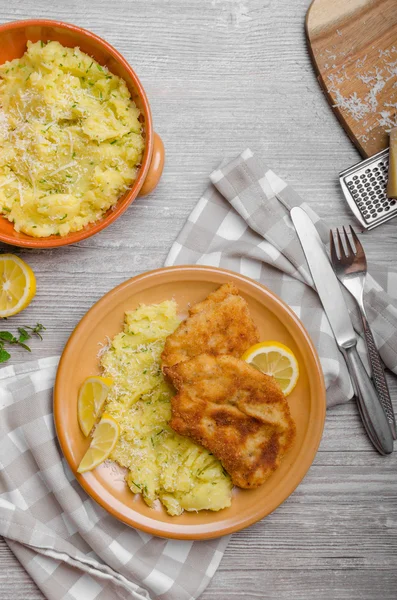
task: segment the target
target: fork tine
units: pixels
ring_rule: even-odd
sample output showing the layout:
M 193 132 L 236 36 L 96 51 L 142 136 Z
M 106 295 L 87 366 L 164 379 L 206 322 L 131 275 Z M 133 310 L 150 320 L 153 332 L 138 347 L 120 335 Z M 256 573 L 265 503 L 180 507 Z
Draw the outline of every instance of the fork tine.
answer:
M 362 256 L 364 256 L 364 250 L 362 245 L 352 226 L 350 224 L 350 231 L 355 244 L 356 250 L 357 255 Z
M 343 244 L 340 232 L 338 228 L 336 230 L 338 244 L 339 254 L 342 259 L 343 255 L 347 257 Z
M 345 238 L 345 241 L 347 249 L 347 256 L 353 256 L 357 253 L 353 250 L 353 248 L 351 244 L 346 230 L 344 226 L 343 225 L 343 230 Z
M 330 231 L 330 246 L 331 260 L 333 265 L 335 265 L 337 264 L 339 259 L 338 258 L 335 245 L 333 230 L 331 228 Z

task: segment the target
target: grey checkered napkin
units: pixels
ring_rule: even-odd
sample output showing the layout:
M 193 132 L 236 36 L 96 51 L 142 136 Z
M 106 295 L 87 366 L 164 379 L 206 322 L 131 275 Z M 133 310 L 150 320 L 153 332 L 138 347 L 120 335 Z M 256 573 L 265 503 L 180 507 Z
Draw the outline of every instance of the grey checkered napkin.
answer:
M 0 370 L 0 534 L 44 594 L 49 600 L 192 600 L 200 595 L 217 569 L 228 541 L 227 537 L 216 540 L 197 542 L 160 539 L 126 526 L 112 517 L 86 495 L 69 469 L 62 455 L 56 439 L 52 411 L 52 391 L 58 360 L 57 356 Z
M 201 264 L 226 268 L 257 280 L 281 297 L 298 315 L 308 330 L 317 348 L 323 368 L 327 390 L 327 401 L 329 406 L 347 401 L 353 394 L 350 380 L 344 360 L 338 350 L 328 321 L 317 296 L 301 246 L 289 215 L 292 206 L 302 206 L 314 222 L 324 243 L 328 242 L 329 229 L 295 191 L 247 149 L 239 157 L 228 164 L 223 165 L 210 176 L 212 184 L 200 199 L 172 247 L 166 261 L 166 265 L 183 264 Z M 380 354 L 387 367 L 397 374 L 397 271 L 378 265 L 369 265 L 365 294 L 365 301 L 369 319 Z M 355 330 L 362 335 L 360 317 L 352 299 L 345 293 Z M 361 336 L 358 347 L 364 361 L 367 362 L 365 345 Z

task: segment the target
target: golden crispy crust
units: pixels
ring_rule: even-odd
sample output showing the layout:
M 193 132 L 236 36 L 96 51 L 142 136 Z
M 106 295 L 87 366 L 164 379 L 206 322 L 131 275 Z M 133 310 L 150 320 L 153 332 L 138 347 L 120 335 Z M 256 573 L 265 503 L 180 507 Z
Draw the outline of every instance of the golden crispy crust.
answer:
M 173 429 L 180 434 L 190 437 L 211 451 L 222 463 L 225 469 L 230 475 L 234 484 L 243 488 L 254 488 L 262 484 L 278 466 L 282 457 L 292 444 L 295 436 L 295 426 L 290 414 L 288 403 L 273 378 L 263 374 L 240 359 L 228 355 L 216 356 L 203 354 L 164 370 L 166 375 L 170 377 L 178 391 L 177 395 L 172 399 L 172 418 L 170 424 Z
M 162 356 L 162 363 L 163 367 L 171 366 L 202 353 L 217 355 L 226 354 L 239 357 L 252 345 L 258 342 L 258 333 L 250 315 L 247 303 L 239 294 L 238 289 L 230 283 L 221 286 L 203 301 L 195 305 L 190 309 L 188 318 L 180 324 L 176 331 L 167 338 Z

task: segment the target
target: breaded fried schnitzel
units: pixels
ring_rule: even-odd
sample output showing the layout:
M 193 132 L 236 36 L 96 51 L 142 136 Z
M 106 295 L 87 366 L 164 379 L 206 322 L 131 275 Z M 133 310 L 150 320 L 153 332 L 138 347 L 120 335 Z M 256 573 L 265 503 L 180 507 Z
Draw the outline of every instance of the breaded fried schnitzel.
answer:
M 163 367 L 171 366 L 202 353 L 217 355 L 226 354 L 239 357 L 251 346 L 259 341 L 258 333 L 250 315 L 247 303 L 239 294 L 239 290 L 232 284 L 228 283 L 223 285 L 201 302 L 193 306 L 189 311 L 189 317 L 167 338 L 162 356 L 162 363 Z
M 207 354 L 202 354 L 189 360 L 164 369 L 165 374 L 171 378 L 178 392 L 171 400 L 172 412 L 171 427 L 179 434 L 190 437 L 212 452 L 221 462 L 224 468 L 230 475 L 234 484 L 242 488 L 254 488 L 260 486 L 278 466 L 283 455 L 292 444 L 295 434 L 295 426 L 290 414 L 288 403 L 274 379 L 262 373 L 238 358 L 225 355 L 214 356 Z

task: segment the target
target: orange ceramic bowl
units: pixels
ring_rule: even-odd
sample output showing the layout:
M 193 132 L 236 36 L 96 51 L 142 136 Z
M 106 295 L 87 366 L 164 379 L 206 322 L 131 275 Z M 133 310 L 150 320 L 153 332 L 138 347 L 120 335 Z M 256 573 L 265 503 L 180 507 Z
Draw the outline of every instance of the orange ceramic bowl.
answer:
M 17 246 L 35 248 L 51 248 L 76 243 L 97 233 L 115 221 L 128 207 L 138 195 L 146 195 L 156 187 L 162 173 L 164 162 L 164 148 L 161 139 L 153 130 L 150 106 L 145 92 L 135 72 L 119 52 L 104 40 L 92 33 L 74 25 L 52 20 L 28 20 L 8 23 L 0 26 L 0 64 L 20 57 L 25 53 L 27 41 L 57 41 L 67 47 L 78 47 L 127 83 L 131 96 L 143 114 L 143 126 L 146 144 L 142 164 L 137 177 L 131 187 L 101 219 L 79 231 L 63 236 L 51 236 L 44 238 L 35 238 L 16 231 L 12 223 L 0 215 L 0 241 Z

